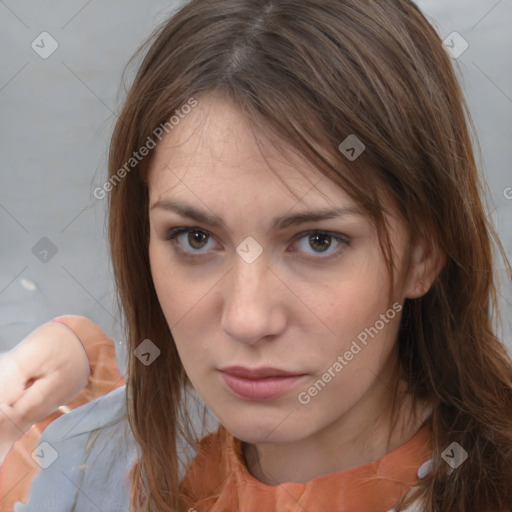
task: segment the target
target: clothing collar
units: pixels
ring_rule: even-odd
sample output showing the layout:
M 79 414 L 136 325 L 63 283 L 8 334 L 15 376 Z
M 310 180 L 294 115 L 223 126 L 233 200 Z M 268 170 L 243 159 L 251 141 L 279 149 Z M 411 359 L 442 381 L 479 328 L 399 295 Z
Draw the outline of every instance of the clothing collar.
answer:
M 235 510 L 246 512 L 260 512 L 264 510 L 277 510 L 291 512 L 324 512 L 328 511 L 347 512 L 382 512 L 395 506 L 398 500 L 408 492 L 418 479 L 418 471 L 431 456 L 431 430 L 426 424 L 409 441 L 377 460 L 362 466 L 317 477 L 305 483 L 288 482 L 273 486 L 259 481 L 247 469 L 241 441 L 233 436 L 222 426 L 215 432 L 202 439 L 200 450 L 192 462 L 183 482 L 183 489 L 191 506 L 199 512 L 224 512 Z

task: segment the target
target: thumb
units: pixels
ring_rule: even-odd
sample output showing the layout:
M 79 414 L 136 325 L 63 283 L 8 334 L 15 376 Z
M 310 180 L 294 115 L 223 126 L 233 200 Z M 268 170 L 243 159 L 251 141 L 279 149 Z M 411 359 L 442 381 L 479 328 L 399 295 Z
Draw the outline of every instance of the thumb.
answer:
M 11 405 L 14 413 L 23 423 L 32 425 L 41 421 L 57 410 L 60 405 L 56 401 L 51 392 L 55 386 L 49 378 L 42 378 L 37 380 L 29 387 L 28 387 L 16 402 Z

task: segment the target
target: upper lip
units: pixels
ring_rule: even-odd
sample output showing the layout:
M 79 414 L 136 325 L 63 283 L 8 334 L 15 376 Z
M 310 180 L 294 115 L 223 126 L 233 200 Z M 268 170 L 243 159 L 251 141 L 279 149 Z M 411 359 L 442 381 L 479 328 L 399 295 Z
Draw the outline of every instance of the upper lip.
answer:
M 256 378 L 274 377 L 278 377 L 295 376 L 304 375 L 300 373 L 287 371 L 282 369 L 271 367 L 248 368 L 241 366 L 230 366 L 219 369 L 221 371 L 236 376 L 240 377 L 258 379 Z

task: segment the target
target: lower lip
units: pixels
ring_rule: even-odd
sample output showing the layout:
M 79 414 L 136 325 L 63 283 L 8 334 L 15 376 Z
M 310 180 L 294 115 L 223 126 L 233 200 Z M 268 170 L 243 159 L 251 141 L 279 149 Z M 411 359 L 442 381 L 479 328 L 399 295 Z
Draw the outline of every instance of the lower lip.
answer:
M 274 399 L 282 395 L 296 385 L 296 384 L 304 375 L 276 377 L 271 377 L 255 379 L 245 378 L 222 372 L 222 378 L 232 393 L 241 398 L 256 401 L 265 401 Z

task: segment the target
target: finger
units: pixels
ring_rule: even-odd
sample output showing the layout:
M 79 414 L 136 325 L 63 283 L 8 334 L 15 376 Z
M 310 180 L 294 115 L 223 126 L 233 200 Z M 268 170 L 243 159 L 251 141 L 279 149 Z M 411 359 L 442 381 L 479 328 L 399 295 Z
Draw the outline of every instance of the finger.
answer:
M 15 415 L 23 421 L 32 424 L 40 422 L 57 410 L 60 405 L 55 397 L 52 393 L 55 395 L 54 389 L 56 388 L 56 384 L 51 382 L 50 379 L 44 378 L 36 381 L 30 387 L 25 390 L 25 392 L 12 406 Z

